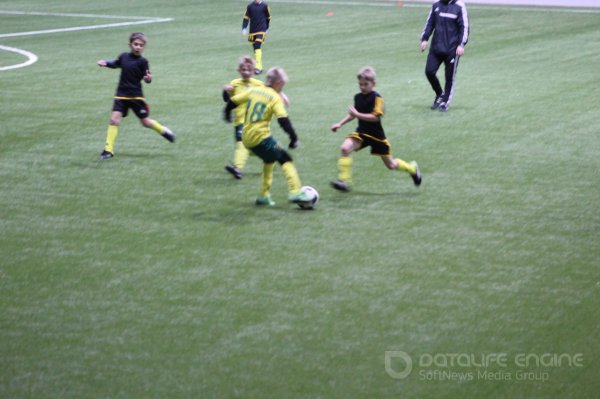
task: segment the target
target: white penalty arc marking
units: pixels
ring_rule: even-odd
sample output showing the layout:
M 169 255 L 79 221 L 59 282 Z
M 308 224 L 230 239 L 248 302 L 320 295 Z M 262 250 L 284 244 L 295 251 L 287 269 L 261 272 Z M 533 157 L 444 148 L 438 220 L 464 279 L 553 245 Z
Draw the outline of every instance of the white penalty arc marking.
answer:
M 26 62 L 9 66 L 0 67 L 0 71 L 3 71 L 7 70 L 20 68 L 28 66 L 33 64 L 33 63 L 37 62 L 38 58 L 35 54 L 21 49 L 0 45 L 0 50 L 2 50 L 17 53 L 24 56 L 28 58 Z
M 126 19 L 130 21 L 124 22 L 94 25 L 89 25 L 65 28 L 51 29 L 34 31 L 0 34 L 0 38 L 5 38 L 38 35 L 56 33 L 101 29 L 126 26 L 165 22 L 169 22 L 175 20 L 172 18 L 158 18 L 134 16 L 97 15 L 91 14 L 63 13 L 30 12 L 8 11 L 0 10 L 0 14 L 15 15 L 50 16 L 65 17 L 89 18 L 106 19 Z M 26 56 L 29 60 L 23 63 L 9 66 L 0 67 L 0 71 L 20 68 L 28 66 L 36 62 L 38 58 L 35 54 L 21 49 L 0 45 L 0 50 L 9 51 L 17 53 Z

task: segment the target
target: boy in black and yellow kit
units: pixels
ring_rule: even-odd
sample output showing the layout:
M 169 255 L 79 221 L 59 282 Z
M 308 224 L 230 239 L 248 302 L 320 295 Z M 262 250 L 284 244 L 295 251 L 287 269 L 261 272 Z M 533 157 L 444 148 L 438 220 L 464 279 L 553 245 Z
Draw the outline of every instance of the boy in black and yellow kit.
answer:
M 261 0 L 254 0 L 252 3 L 248 4 L 243 19 L 242 32 L 243 36 L 248 35 L 248 41 L 253 44 L 256 66 L 255 72 L 257 75 L 261 73 L 263 68 L 262 59 L 262 44 L 265 40 L 267 31 L 268 31 L 271 17 L 269 6 Z
M 331 130 L 335 132 L 343 125 L 358 118 L 358 125 L 355 131 L 345 138 L 340 148 L 341 156 L 338 161 L 339 179 L 331 183 L 334 188 L 340 191 L 346 192 L 350 189 L 352 173 L 352 162 L 351 153 L 370 146 L 372 155 L 379 156 L 388 169 L 405 171 L 410 174 L 416 187 L 421 184 L 421 174 L 418 166 L 415 161 L 408 163 L 391 155 L 391 146 L 385 135 L 381 122 L 381 118 L 384 114 L 384 100 L 374 89 L 376 82 L 375 70 L 368 66 L 361 69 L 357 74 L 360 92 L 354 96 L 354 105 L 348 107 L 348 114 L 339 122 L 331 126 Z
M 96 63 L 101 67 L 105 67 L 113 69 L 120 68 L 121 72 L 120 79 L 114 101 L 104 150 L 101 154 L 101 160 L 113 158 L 114 146 L 118 132 L 118 128 L 123 118 L 127 116 L 129 108 L 135 113 L 144 127 L 152 129 L 171 142 L 175 142 L 175 136 L 169 128 L 149 118 L 149 108 L 144 97 L 141 84 L 142 80 L 148 84 L 152 82 L 152 77 L 147 59 L 141 56 L 147 41 L 145 35 L 140 32 L 135 32 L 130 35 L 129 44 L 131 52 L 120 54 L 118 58 L 112 61 L 100 60 Z

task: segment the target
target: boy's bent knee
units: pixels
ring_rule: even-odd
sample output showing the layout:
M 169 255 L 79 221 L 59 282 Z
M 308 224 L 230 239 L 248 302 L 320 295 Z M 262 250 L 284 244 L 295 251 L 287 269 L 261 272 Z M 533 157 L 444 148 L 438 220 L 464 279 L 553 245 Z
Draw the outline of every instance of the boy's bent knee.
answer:
M 351 147 L 349 147 L 342 145 L 340 148 L 341 155 L 345 157 L 349 157 L 353 150 Z
M 148 118 L 143 118 L 145 119 L 140 119 L 140 123 L 145 127 L 148 128 L 152 128 L 153 124 L 153 120 L 152 120 Z
M 283 165 L 288 162 L 292 162 L 293 160 L 289 154 L 284 150 L 283 150 L 277 161 L 281 164 L 279 165 Z

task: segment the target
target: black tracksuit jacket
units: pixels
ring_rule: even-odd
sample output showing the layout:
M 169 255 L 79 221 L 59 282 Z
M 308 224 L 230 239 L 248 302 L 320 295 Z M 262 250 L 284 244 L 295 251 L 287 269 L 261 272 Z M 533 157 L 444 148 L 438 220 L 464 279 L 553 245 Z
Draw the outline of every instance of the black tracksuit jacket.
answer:
M 440 0 L 433 4 L 428 16 L 425 27 L 421 36 L 421 41 L 427 41 L 433 32 L 433 37 L 429 50 L 439 54 L 449 54 L 454 53 L 459 45 L 464 47 L 468 40 L 470 28 L 467 12 L 464 2 L 460 0 Z

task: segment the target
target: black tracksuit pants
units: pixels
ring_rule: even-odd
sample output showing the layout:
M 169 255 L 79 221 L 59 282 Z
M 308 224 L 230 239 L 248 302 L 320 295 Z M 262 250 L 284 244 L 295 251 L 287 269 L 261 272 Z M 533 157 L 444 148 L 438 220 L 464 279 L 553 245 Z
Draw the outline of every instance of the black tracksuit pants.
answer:
M 430 51 L 427 58 L 425 72 L 426 76 L 437 96 L 443 95 L 442 102 L 450 103 L 454 93 L 455 79 L 459 58 L 454 50 L 450 54 L 437 53 Z M 443 62 L 445 69 L 445 85 L 443 89 L 436 75 L 437 71 Z

